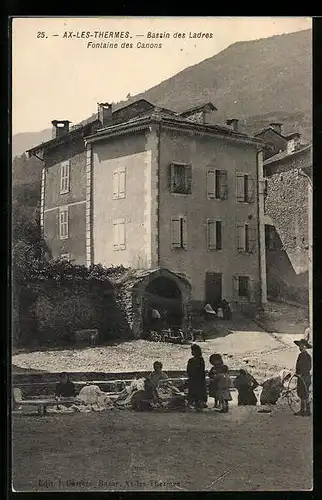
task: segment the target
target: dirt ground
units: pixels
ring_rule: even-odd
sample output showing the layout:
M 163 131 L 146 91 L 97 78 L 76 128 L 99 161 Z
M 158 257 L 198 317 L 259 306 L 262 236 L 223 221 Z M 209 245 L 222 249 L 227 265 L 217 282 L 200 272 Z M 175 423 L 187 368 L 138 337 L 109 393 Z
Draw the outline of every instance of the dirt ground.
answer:
M 191 354 L 189 345 L 176 345 L 165 343 L 156 343 L 143 340 L 136 340 L 113 345 L 91 348 L 56 351 L 39 351 L 28 353 L 21 353 L 13 356 L 12 363 L 21 368 L 54 372 L 68 371 L 73 372 L 79 371 L 86 372 L 98 371 L 117 372 L 151 370 L 154 360 L 162 360 L 164 370 L 185 370 L 189 358 Z M 213 352 L 220 352 L 229 368 L 234 369 L 244 367 L 261 380 L 284 369 L 293 369 L 297 354 L 297 348 L 292 342 L 287 344 L 265 332 L 255 332 L 235 331 L 200 343 L 206 364 L 206 368 L 210 370 L 209 357 Z
M 129 411 L 63 415 L 52 415 L 40 418 L 36 416 L 13 416 L 13 486 L 16 491 L 144 491 L 272 491 L 309 490 L 312 486 L 312 424 L 310 418 L 294 417 L 288 406 L 279 406 L 273 414 L 259 414 L 257 408 L 232 406 L 228 414 L 220 414 L 212 410 L 201 413 L 190 412 L 180 413 L 137 413 Z

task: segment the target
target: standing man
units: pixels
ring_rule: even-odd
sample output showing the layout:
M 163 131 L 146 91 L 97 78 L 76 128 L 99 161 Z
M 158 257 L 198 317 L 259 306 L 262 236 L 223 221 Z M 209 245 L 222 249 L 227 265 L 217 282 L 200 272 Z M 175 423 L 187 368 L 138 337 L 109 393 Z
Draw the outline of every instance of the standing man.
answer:
M 297 394 L 301 401 L 301 407 L 299 412 L 295 413 L 295 415 L 304 416 L 310 416 L 311 414 L 309 399 L 309 390 L 311 383 L 311 376 L 310 372 L 312 367 L 312 361 L 311 356 L 306 350 L 312 347 L 306 339 L 302 339 L 294 342 L 299 348 L 300 352 L 297 359 L 296 366 L 297 386 Z

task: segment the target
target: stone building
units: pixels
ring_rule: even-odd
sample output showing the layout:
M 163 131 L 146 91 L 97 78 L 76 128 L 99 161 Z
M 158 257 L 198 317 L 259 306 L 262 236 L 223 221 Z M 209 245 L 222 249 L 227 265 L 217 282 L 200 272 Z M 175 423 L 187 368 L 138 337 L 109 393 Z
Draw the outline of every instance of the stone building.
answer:
M 37 155 L 43 162 L 41 197 L 41 220 L 44 237 L 54 257 L 67 258 L 88 266 L 96 262 L 106 266 L 121 265 L 142 271 L 163 269 L 169 284 L 172 273 L 189 284 L 192 308 L 199 308 L 207 301 L 214 305 L 221 298 L 228 300 L 234 308 L 252 309 L 266 300 L 265 238 L 263 220 L 264 203 L 263 178 L 263 141 L 240 132 L 237 120 L 230 120 L 228 125 L 215 124 L 216 107 L 210 102 L 180 113 L 155 106 L 144 99 L 114 110 L 108 103 L 99 104 L 98 113 L 70 130 L 68 121 L 53 120 L 54 139 L 29 150 L 29 155 Z M 157 287 L 155 293 L 162 295 L 162 289 Z
M 265 152 L 264 171 L 264 176 L 266 180 L 265 218 L 267 280 L 267 290 L 268 296 L 304 303 L 309 301 L 309 252 L 310 248 L 309 235 L 309 221 L 308 178 L 302 175 L 303 172 L 312 170 L 312 148 L 310 144 L 301 144 L 301 138 L 300 134 L 283 135 L 282 124 L 273 124 L 256 135 L 266 141 L 267 147 Z

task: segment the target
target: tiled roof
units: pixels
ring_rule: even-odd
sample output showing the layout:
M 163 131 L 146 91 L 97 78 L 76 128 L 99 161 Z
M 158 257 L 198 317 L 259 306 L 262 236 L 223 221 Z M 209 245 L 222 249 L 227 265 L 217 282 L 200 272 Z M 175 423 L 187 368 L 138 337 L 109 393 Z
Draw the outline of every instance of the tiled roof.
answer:
M 312 147 L 311 144 L 307 144 L 296 150 L 291 153 L 286 152 L 288 151 L 283 151 L 279 153 L 278 153 L 264 161 L 264 166 L 273 163 L 280 161 L 286 158 L 291 158 L 297 155 L 298 154 L 310 149 Z

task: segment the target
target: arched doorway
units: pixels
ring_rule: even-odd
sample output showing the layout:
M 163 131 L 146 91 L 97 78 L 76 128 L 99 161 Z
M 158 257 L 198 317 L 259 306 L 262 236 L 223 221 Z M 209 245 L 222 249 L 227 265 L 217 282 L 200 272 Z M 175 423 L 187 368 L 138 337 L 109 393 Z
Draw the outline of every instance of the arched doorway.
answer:
M 188 280 L 184 277 L 164 268 L 158 268 L 158 269 L 136 272 L 132 278 L 133 284 L 131 289 L 132 293 L 132 309 L 131 326 L 135 337 L 138 338 L 144 336 L 144 330 L 149 327 L 149 311 L 154 308 L 161 310 L 164 318 L 174 326 L 180 326 L 185 331 L 187 330 L 189 323 L 190 299 L 191 295 L 191 286 Z
M 182 300 L 182 294 L 178 285 L 173 279 L 163 276 L 159 276 L 152 280 L 147 286 L 144 293 L 143 331 L 146 332 L 152 329 L 175 327 L 181 328 L 182 326 L 184 314 Z M 156 311 L 160 314 L 160 318 L 153 318 L 153 312 Z

